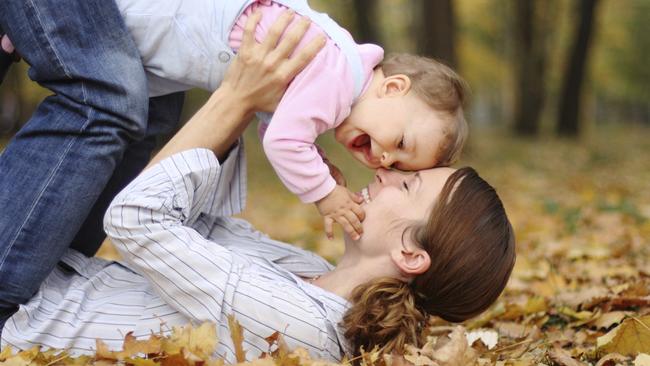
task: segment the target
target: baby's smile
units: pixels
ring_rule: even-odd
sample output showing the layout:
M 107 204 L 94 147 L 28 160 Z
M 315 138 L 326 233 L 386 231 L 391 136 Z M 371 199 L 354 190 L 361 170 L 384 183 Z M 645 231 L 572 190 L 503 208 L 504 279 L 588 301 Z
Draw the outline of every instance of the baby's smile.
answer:
M 362 133 L 353 139 L 348 146 L 348 149 L 362 153 L 364 158 L 369 166 L 379 166 L 379 162 L 377 158 L 373 155 L 372 150 L 372 140 L 368 134 Z

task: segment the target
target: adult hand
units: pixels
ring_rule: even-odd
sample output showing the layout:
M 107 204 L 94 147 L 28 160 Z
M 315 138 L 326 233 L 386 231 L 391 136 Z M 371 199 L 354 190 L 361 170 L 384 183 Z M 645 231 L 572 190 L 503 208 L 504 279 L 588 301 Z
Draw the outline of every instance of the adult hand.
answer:
M 247 114 L 257 111 L 273 112 L 291 80 L 311 61 L 324 45 L 326 40 L 324 36 L 318 36 L 289 58 L 294 51 L 311 24 L 307 18 L 303 18 L 294 26 L 289 29 L 279 43 L 280 38 L 292 21 L 295 15 L 293 11 L 287 11 L 279 17 L 270 29 L 262 43 L 257 43 L 254 37 L 256 27 L 261 18 L 261 12 L 256 11 L 249 17 L 245 26 L 242 43 L 237 56 L 229 68 L 223 80 L 222 87 L 233 93 L 242 102 Z
M 314 57 L 325 43 L 325 38 L 316 38 L 289 59 L 310 25 L 308 20 L 302 20 L 295 26 L 290 29 L 278 44 L 280 37 L 293 19 L 293 12 L 288 12 L 280 17 L 269 30 L 267 37 L 259 45 L 254 38 L 254 32 L 257 24 L 261 18 L 261 13 L 257 12 L 250 16 L 245 27 L 243 41 L 238 55 L 230 66 L 221 85 L 212 95 L 208 101 L 162 149 L 150 162 L 148 167 L 177 152 L 199 147 L 211 149 L 220 160 L 224 157 L 243 132 L 255 111 L 274 111 L 289 83 Z M 216 120 L 220 128 L 213 128 Z

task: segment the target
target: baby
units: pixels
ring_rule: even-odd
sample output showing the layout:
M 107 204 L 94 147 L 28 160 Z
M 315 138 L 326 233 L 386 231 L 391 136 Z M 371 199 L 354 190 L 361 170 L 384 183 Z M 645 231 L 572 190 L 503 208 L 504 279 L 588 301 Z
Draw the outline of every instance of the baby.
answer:
M 416 170 L 451 164 L 457 159 L 465 141 L 467 128 L 463 115 L 464 83 L 451 69 L 431 59 L 405 54 L 384 57 L 382 48 L 371 44 L 357 45 L 348 33 L 324 14 L 314 12 L 304 0 L 251 1 L 245 0 L 117 0 L 117 4 L 141 54 L 147 76 L 150 96 L 162 95 L 195 87 L 214 90 L 220 83 L 227 65 L 241 45 L 244 29 L 250 17 L 256 17 L 255 37 L 259 42 L 266 37 L 273 23 L 280 17 L 293 16 L 287 8 L 299 14 L 293 21 L 297 23 L 302 16 L 313 21 L 298 50 L 316 37 L 327 35 L 326 44 L 316 57 L 291 83 L 273 115 L 261 115 L 259 131 L 265 153 L 283 184 L 305 203 L 315 203 L 324 220 L 326 233 L 331 239 L 333 222 L 339 223 L 355 241 L 362 233 L 361 222 L 365 216 L 360 205 L 364 199 L 347 189 L 338 169 L 330 163 L 315 143 L 317 136 L 334 129 L 335 138 L 358 160 L 371 169 L 382 167 L 404 170 Z

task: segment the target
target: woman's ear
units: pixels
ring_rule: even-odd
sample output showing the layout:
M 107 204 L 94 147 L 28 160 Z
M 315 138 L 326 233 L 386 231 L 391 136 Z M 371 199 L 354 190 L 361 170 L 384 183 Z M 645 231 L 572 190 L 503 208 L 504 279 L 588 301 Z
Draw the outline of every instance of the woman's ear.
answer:
M 406 75 L 402 74 L 395 74 L 384 78 L 379 88 L 379 97 L 386 97 L 403 96 L 407 94 L 410 90 L 411 86 L 411 82 L 410 78 Z
M 431 260 L 429 254 L 424 249 L 411 245 L 406 245 L 391 252 L 391 258 L 393 262 L 400 271 L 402 273 L 408 277 L 416 276 L 425 272 L 428 270 L 431 264 Z

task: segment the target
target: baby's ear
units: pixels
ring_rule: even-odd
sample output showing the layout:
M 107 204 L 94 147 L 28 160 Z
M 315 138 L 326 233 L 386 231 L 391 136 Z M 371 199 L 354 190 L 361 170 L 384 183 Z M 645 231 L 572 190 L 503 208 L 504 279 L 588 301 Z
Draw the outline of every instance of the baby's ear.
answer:
M 410 91 L 411 87 L 411 82 L 410 78 L 406 75 L 402 74 L 396 74 L 394 75 L 386 76 L 383 81 L 379 91 L 381 96 L 392 97 L 397 97 L 406 95 Z

